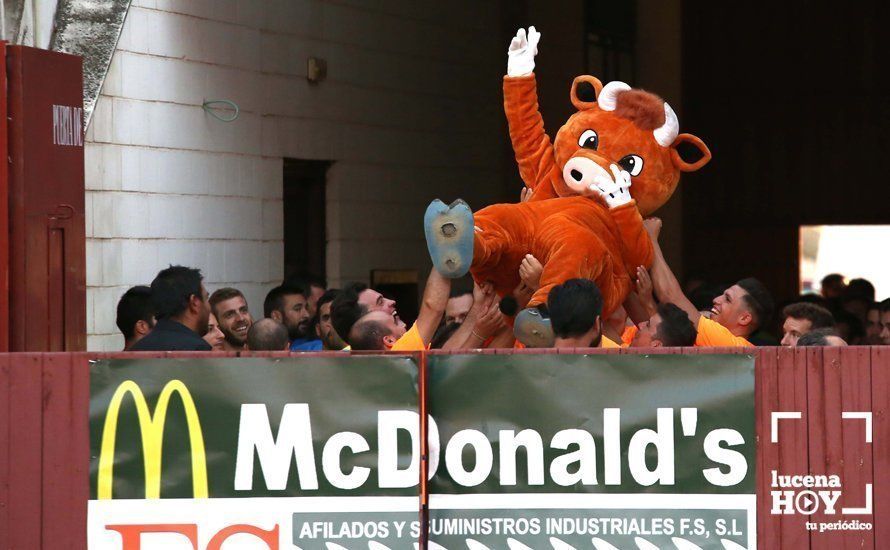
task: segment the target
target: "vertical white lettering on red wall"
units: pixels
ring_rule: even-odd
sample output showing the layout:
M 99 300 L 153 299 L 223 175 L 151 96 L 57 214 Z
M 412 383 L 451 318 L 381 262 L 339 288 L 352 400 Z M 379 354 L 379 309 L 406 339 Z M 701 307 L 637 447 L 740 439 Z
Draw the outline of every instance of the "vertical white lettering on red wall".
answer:
M 76 107 L 60 105 L 53 105 L 53 144 L 55 145 L 83 147 L 83 109 L 80 107 Z

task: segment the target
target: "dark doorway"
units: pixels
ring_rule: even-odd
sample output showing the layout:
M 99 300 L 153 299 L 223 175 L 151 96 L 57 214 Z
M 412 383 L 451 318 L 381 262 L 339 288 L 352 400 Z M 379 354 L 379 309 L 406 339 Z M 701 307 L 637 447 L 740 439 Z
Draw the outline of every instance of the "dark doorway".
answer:
M 584 3 L 585 36 L 584 43 L 585 66 L 587 74 L 599 76 L 603 83 L 615 80 L 623 81 L 634 85 L 636 78 L 635 51 L 637 19 L 635 2 L 618 2 L 603 0 L 589 0 Z
M 331 161 L 303 160 L 285 158 L 283 168 L 284 265 L 286 278 L 293 275 L 313 275 L 324 279 L 326 275 L 326 174 Z
M 882 2 L 861 2 L 852 8 L 815 4 L 804 9 L 790 3 L 772 3 L 769 18 L 745 6 L 698 0 L 686 0 L 683 5 L 683 114 L 680 127 L 703 138 L 713 152 L 713 161 L 700 172 L 683 176 L 684 266 L 689 271 L 707 274 L 710 280 L 730 282 L 756 275 L 770 288 L 778 302 L 796 297 L 799 292 L 799 242 L 801 225 L 845 225 L 890 224 L 890 186 L 886 185 L 886 160 L 890 154 L 887 130 L 890 119 L 890 57 L 877 52 L 890 51 L 887 29 L 890 17 Z M 883 243 L 873 243 L 876 253 Z

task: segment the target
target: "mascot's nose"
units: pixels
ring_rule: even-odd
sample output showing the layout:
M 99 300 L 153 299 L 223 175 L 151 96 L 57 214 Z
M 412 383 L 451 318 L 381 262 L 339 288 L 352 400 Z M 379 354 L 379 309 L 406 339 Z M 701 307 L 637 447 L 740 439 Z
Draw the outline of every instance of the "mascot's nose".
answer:
M 585 195 L 593 195 L 597 193 L 590 188 L 604 178 L 611 182 L 613 178 L 609 172 L 595 161 L 585 156 L 577 156 L 569 159 L 563 169 L 563 178 L 567 186 L 578 194 Z

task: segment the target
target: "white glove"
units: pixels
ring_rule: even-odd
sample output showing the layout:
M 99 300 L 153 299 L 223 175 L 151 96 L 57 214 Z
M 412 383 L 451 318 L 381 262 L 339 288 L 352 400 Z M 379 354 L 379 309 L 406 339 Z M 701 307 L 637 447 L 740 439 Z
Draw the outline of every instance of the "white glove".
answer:
M 508 50 L 508 60 L 507 75 L 510 77 L 526 76 L 532 74 L 535 66 L 534 59 L 538 52 L 537 47 L 541 34 L 536 31 L 535 27 L 531 26 L 528 30 L 528 34 L 526 37 L 526 30 L 521 28 L 512 40 Z
M 628 203 L 632 200 L 629 189 L 632 184 L 630 174 L 623 170 L 613 163 L 610 168 L 614 176 L 614 181 L 606 176 L 603 176 L 594 181 L 597 191 L 606 202 L 610 209 L 618 207 Z

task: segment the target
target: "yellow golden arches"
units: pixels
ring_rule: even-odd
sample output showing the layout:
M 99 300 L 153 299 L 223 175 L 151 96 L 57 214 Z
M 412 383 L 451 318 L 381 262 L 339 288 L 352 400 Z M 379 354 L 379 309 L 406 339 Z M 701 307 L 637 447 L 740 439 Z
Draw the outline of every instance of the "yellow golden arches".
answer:
M 145 498 L 155 499 L 160 497 L 160 486 L 162 467 L 162 449 L 165 420 L 170 399 L 174 392 L 179 394 L 186 415 L 192 461 L 193 494 L 194 498 L 208 498 L 206 458 L 202 429 L 192 396 L 181 380 L 170 380 L 161 391 L 153 416 L 139 386 L 130 379 L 119 385 L 109 404 L 102 433 L 97 480 L 97 499 L 112 499 L 113 472 L 117 424 L 122 401 L 128 394 L 132 396 L 136 407 L 143 448 L 145 476 Z

